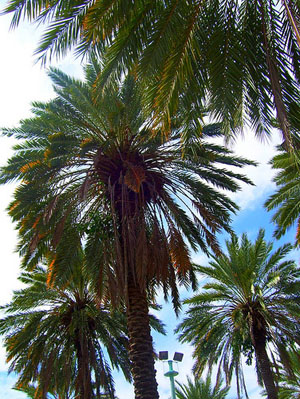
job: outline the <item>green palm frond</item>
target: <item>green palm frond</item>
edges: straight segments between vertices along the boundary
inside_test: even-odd
[[[7,352],[7,359],[10,363],[9,370],[20,374],[15,387],[35,394],[45,398],[48,392],[67,399],[71,394],[80,392],[91,397],[103,387],[110,397],[114,397],[114,385],[111,373],[111,367],[122,370],[126,378],[131,380],[127,350],[128,344],[126,333],[126,319],[123,312],[117,311],[111,312],[108,304],[101,303],[98,296],[90,289],[88,278],[82,274],[81,267],[73,263],[72,271],[69,271],[69,283],[61,287],[56,280],[56,286],[49,286],[49,272],[43,267],[38,267],[32,273],[25,272],[19,277],[25,286],[20,291],[15,291],[11,302],[1,309],[5,311],[5,315],[0,321],[0,332],[4,337],[4,341]],[[109,362],[105,359],[103,348],[105,348]],[[83,384],[91,392],[82,391]],[[85,366],[88,375],[82,374]],[[86,363],[83,367],[83,358]]]
[[[105,67],[98,77],[99,89],[131,71],[141,80],[146,90],[144,100],[147,107],[155,117],[154,127],[161,126],[164,133],[170,132],[170,117],[182,107],[191,110],[205,106],[222,122],[223,130],[229,133],[249,122],[259,136],[270,135],[275,111],[279,127],[288,146],[292,146],[292,136],[299,133],[299,88],[300,68],[299,3],[295,0],[285,1],[214,0],[209,2],[192,0],[179,1],[175,0],[138,0],[129,2],[125,0],[77,1],[43,1],[10,0],[3,12],[12,14],[12,27],[17,26],[23,18],[45,24],[46,29],[36,53],[45,63],[48,59],[65,55],[68,50],[75,47],[75,52],[82,56],[89,54],[105,60]],[[189,133],[185,129],[183,139]],[[192,115],[195,121],[200,117]]]
[[[300,171],[299,155],[297,151],[291,154],[281,149],[280,150],[279,154],[274,157],[271,162],[273,168],[276,169],[277,173],[274,179],[278,190],[266,201],[265,206],[268,211],[275,210],[272,220],[276,224],[276,229],[274,234],[276,238],[279,238],[285,234],[289,228],[295,224],[299,225],[300,206],[299,197],[299,169]],[[300,229],[298,227],[296,237],[296,245],[299,245],[300,236],[299,233]]]
[[[273,251],[272,244],[265,241],[264,231],[260,230],[255,242],[251,242],[245,233],[239,238],[233,234],[231,240],[226,242],[227,253],[217,257],[213,257],[208,266],[198,266],[197,270],[206,278],[202,291],[184,302],[189,305],[186,316],[176,329],[181,342],[190,342],[194,347],[194,357],[196,361],[194,368],[196,375],[200,375],[207,366],[210,371],[213,364],[218,364],[218,368],[224,372],[227,384],[231,381],[233,370],[235,372],[239,386],[240,396],[245,387],[242,370],[242,353],[247,359],[247,364],[251,363],[256,347],[253,330],[255,323],[259,325],[258,329],[264,332],[266,344],[277,358],[284,360],[287,366],[291,362],[286,348],[292,348],[299,340],[299,329],[298,325],[299,317],[299,268],[294,261],[285,259],[293,248],[288,244]],[[257,369],[260,374],[260,367],[258,362]],[[258,378],[264,378],[262,373]]]
[[[225,399],[230,388],[221,388],[221,383],[213,388],[211,385],[211,379],[209,375],[206,380],[198,379],[192,381],[188,376],[187,380],[187,384],[182,384],[178,383],[176,389],[176,396],[180,399]]]
[[[299,384],[299,370],[300,372],[299,363],[299,351],[293,350],[288,353],[290,359],[289,368],[282,362],[282,368],[280,377],[279,390],[279,399],[294,399],[298,398],[300,393]]]

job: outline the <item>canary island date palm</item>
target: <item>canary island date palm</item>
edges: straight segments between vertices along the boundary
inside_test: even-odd
[[[120,86],[107,87],[103,94],[95,102],[93,94],[95,80],[100,71],[97,63],[92,61],[86,69],[87,74],[86,83],[77,81],[54,69],[50,72],[57,98],[47,103],[34,103],[34,117],[23,121],[17,129],[7,129],[3,132],[21,140],[15,147],[15,154],[2,169],[1,183],[19,180],[14,199],[10,207],[10,214],[17,223],[20,233],[20,251],[28,265],[45,248],[55,248],[59,242],[68,240],[68,226],[71,219],[82,226],[93,226],[98,218],[107,234],[95,248],[100,248],[103,254],[103,264],[107,264],[112,301],[119,297],[126,301],[131,367],[137,399],[154,399],[158,397],[148,313],[147,289],[153,282],[164,287],[165,293],[171,292],[174,305],[178,304],[177,282],[185,284],[194,281],[192,264],[189,253],[188,242],[195,251],[199,248],[206,252],[220,250],[215,235],[222,229],[229,230],[230,214],[238,209],[235,203],[224,194],[224,190],[235,191],[239,189],[239,182],[250,182],[245,176],[231,168],[254,163],[233,155],[228,149],[212,143],[211,139],[221,134],[216,125],[203,130],[203,137],[198,139],[192,138],[183,156],[181,151],[180,132],[184,127],[184,120],[180,120],[182,113],[176,117],[174,128],[168,141],[163,142],[160,134],[154,136],[148,127],[149,123],[142,113],[141,96],[132,77],[128,76]]]
[[[234,234],[231,240],[226,242],[228,253],[219,256],[210,261],[209,266],[200,266],[199,271],[203,276],[209,279],[203,287],[201,292],[187,301],[189,305],[186,317],[177,328],[181,342],[191,342],[195,346],[194,355],[196,362],[194,368],[196,375],[201,375],[207,365],[210,369],[214,363],[219,363],[219,372],[224,369],[226,376],[227,383],[229,383],[234,369],[237,376],[238,397],[245,386],[242,372],[241,355],[245,354],[250,362],[252,353],[255,354],[258,380],[264,384],[269,399],[278,399],[278,390],[274,370],[277,357],[282,358],[287,364],[289,356],[286,348],[300,342],[299,315],[300,308],[299,295],[299,276],[300,270],[292,260],[284,260],[293,247],[289,243],[272,252],[272,244],[265,241],[263,229],[253,244],[244,233],[240,241]]]
[[[89,288],[89,281],[83,274],[83,264],[73,264],[69,282],[63,286],[56,284],[49,285],[49,271],[43,267],[37,267],[34,271],[21,273],[20,280],[25,286],[21,290],[15,291],[11,302],[2,308],[4,316],[0,321],[0,334],[4,334],[4,342],[7,353],[7,360],[10,364],[9,371],[15,371],[18,375],[17,388],[33,393],[35,398],[47,398],[49,393],[63,399],[75,398],[86,399],[98,398],[103,391],[109,393],[109,397],[114,398],[114,385],[110,366],[122,370],[126,378],[130,380],[130,365],[127,352],[128,348],[128,341],[126,333],[126,320],[125,313],[120,311],[111,311],[109,304],[104,302]]]
[[[222,388],[218,385],[212,388],[211,383],[211,377],[207,376],[205,380],[199,379],[195,379],[193,382],[188,376],[187,380],[187,384],[177,383],[176,392],[176,397],[179,399],[225,399],[227,395],[229,388]]]
[[[269,132],[275,109],[280,128],[286,141],[290,143],[292,130],[299,129],[299,61],[300,57],[299,12],[299,2],[295,0],[214,0],[210,1],[190,0],[134,0],[89,0],[85,1],[45,0],[9,0],[5,13],[13,13],[12,25],[16,26],[23,17],[39,23],[45,23],[47,27],[37,52],[44,58],[63,55],[74,45],[78,54],[95,53],[108,61],[101,79],[102,83],[112,76],[121,74],[133,68],[143,80],[147,89],[146,102],[154,111],[156,121],[169,126],[169,115],[174,113],[178,107],[178,99],[184,92],[184,98],[192,110],[195,101],[208,103],[211,111],[229,128],[242,124],[242,120],[249,118],[257,133]]]
[[[276,226],[276,229],[274,234],[276,238],[282,237],[286,232],[290,228],[295,224],[297,225],[296,240],[296,245],[300,245],[300,186],[299,182],[300,174],[300,166],[299,151],[297,150],[291,154],[282,148],[278,148],[279,152],[271,161],[272,168],[277,171],[274,181],[276,184],[276,190],[264,204],[268,211],[276,210],[272,218],[272,219]]]

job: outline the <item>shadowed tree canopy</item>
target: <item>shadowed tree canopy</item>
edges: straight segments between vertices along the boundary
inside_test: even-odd
[[[207,266],[199,266],[198,270],[205,277],[209,279],[200,293],[185,302],[190,305],[185,319],[177,328],[181,342],[191,342],[194,346],[194,356],[196,360],[194,370],[197,376],[202,374],[207,365],[209,369],[218,362],[218,379],[223,368],[229,385],[234,370],[237,377],[238,398],[244,390],[247,395],[242,369],[242,354],[246,355],[249,363],[255,354],[258,381],[264,384],[269,399],[278,399],[277,384],[275,375],[278,368],[277,362],[279,357],[288,371],[291,367],[287,348],[300,344],[299,314],[300,316],[299,287],[300,270],[294,261],[285,259],[293,247],[287,244],[273,251],[273,244],[265,241],[263,229],[261,230],[253,244],[244,233],[240,240],[234,235],[231,240],[226,243],[228,253],[214,258]]]
[[[274,168],[277,172],[274,181],[276,184],[276,190],[264,204],[268,211],[275,210],[272,220],[276,226],[274,236],[278,239],[284,235],[287,231],[290,228],[295,224],[297,225],[296,240],[296,245],[300,245],[300,166],[299,149],[292,153],[287,152],[280,146],[279,152],[271,161],[272,168]]]
[[[257,134],[270,133],[272,119],[275,113],[285,141],[290,144],[292,134],[299,130],[299,45],[300,41],[299,28],[299,1],[295,0],[160,0],[89,0],[85,1],[47,0],[10,0],[4,12],[13,14],[11,26],[17,26],[23,17],[46,25],[46,29],[36,53],[45,61],[54,56],[62,56],[73,46],[78,55],[94,53],[106,60],[106,66],[99,80],[100,85],[133,69],[146,85],[145,101],[155,116],[156,126],[163,126],[166,135],[170,128],[170,116],[178,110],[178,100],[183,99],[192,110],[194,103],[205,104],[215,117],[221,120],[226,131],[242,125],[242,120],[249,120]]]
[[[34,271],[21,273],[20,281],[25,285],[20,291],[15,291],[11,302],[2,308],[4,316],[0,321],[0,334],[4,334],[4,342],[7,352],[7,359],[10,363],[9,371],[17,372],[18,376],[16,387],[32,394],[34,398],[46,399],[48,392],[61,399],[77,398],[84,399],[100,398],[101,392],[107,392],[110,398],[115,398],[114,391],[114,384],[111,372],[111,366],[122,370],[127,380],[131,380],[128,353],[128,341],[126,333],[126,318],[124,312],[111,310],[109,303],[105,303],[91,288],[88,278],[84,274],[84,265],[72,263],[69,282],[63,286],[57,280],[55,285],[49,286],[49,272],[43,267],[37,267]]]
[[[213,143],[212,139],[221,135],[218,124],[203,129],[202,138],[190,133],[189,144],[183,156],[180,138],[181,130],[193,132],[194,126],[185,116],[184,108],[174,118],[174,125],[168,141],[163,141],[161,135],[154,136],[142,111],[141,95],[132,76],[128,76],[121,85],[108,86],[95,102],[93,95],[94,83],[101,70],[94,60],[86,67],[86,82],[78,81],[54,69],[50,72],[57,98],[47,103],[34,103],[34,118],[23,120],[17,129],[5,129],[4,133],[22,140],[15,147],[15,153],[1,172],[1,182],[19,181],[9,213],[18,224],[20,235],[20,251],[24,258],[24,266],[31,267],[44,252],[64,245],[66,259],[74,253],[68,244],[74,240],[72,226],[79,225],[82,239],[89,232],[87,243],[100,282],[105,278],[109,287],[110,299],[115,304],[121,299],[126,301],[130,355],[136,398],[153,399],[157,398],[152,342],[149,325],[147,289],[155,284],[163,287],[166,295],[170,292],[176,309],[179,305],[177,284],[193,284],[195,280],[188,245],[197,250],[221,252],[215,235],[223,229],[230,231],[230,215],[237,210],[236,204],[226,196],[225,191],[233,192],[239,189],[239,182],[251,182],[235,169],[254,163],[233,155],[228,149]],[[49,265],[53,278],[61,262],[55,260]]]

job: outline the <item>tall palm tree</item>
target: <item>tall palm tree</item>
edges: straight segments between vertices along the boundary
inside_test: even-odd
[[[296,244],[300,245],[300,185],[299,181],[300,171],[300,164],[299,151],[297,150],[291,154],[282,148],[278,148],[279,153],[271,159],[272,168],[278,171],[273,181],[276,183],[277,189],[264,204],[268,211],[277,210],[271,218],[276,225],[276,229],[274,235],[277,238],[282,237],[290,227],[297,223]]]
[[[221,134],[216,125],[203,130],[202,138],[192,138],[183,158],[181,149],[180,132],[185,128],[182,113],[177,115],[169,141],[163,142],[160,136],[152,135],[142,111],[141,96],[132,77],[128,76],[120,86],[108,87],[95,103],[93,94],[94,82],[100,71],[97,63],[93,62],[86,69],[86,83],[75,80],[56,70],[50,72],[57,98],[47,103],[35,103],[33,111],[35,115],[32,119],[24,120],[19,128],[4,130],[7,134],[23,140],[15,148],[16,153],[2,170],[1,182],[21,181],[15,193],[15,198],[10,207],[10,214],[18,224],[21,239],[20,250],[24,257],[24,266],[31,266],[45,249],[67,244],[72,238],[68,226],[78,222],[82,229],[82,237],[88,229],[96,236],[88,244],[93,254],[102,254],[101,262],[97,263],[99,279],[106,275],[113,303],[123,298],[126,303],[131,365],[137,399],[154,399],[158,397],[155,375],[152,342],[149,325],[147,289],[155,284],[163,286],[166,296],[171,290],[174,306],[179,306],[177,282],[187,284],[195,281],[187,242],[196,251],[198,247],[207,253],[211,249],[218,253],[219,249],[215,234],[222,229],[229,231],[230,214],[238,208],[220,189],[232,191],[239,190],[239,181],[250,182],[245,176],[226,167],[241,167],[252,162],[233,156],[228,149],[211,143],[210,139]],[[55,277],[55,260],[51,267]],[[97,231],[103,231],[100,241]]]
[[[126,378],[130,380],[130,366],[127,353],[128,341],[126,334],[126,320],[124,312],[116,311],[112,312],[108,304],[106,304],[90,289],[88,280],[83,274],[82,266],[72,264],[73,271],[69,283],[63,286],[57,285],[49,286],[49,272],[43,267],[39,267],[30,272],[23,272],[20,277],[20,281],[25,284],[24,288],[14,292],[12,300],[8,305],[2,307],[6,315],[0,321],[0,333],[5,336],[4,342],[7,352],[7,359],[10,363],[9,370],[20,374],[15,387],[40,398],[47,398],[48,392],[64,399],[74,398],[89,399],[100,397],[101,387],[108,393],[110,398],[114,398],[114,386],[111,371],[111,366],[122,370]],[[104,357],[109,357],[109,363]]]
[[[211,379],[209,375],[205,380],[197,379],[193,381],[188,377],[187,380],[187,384],[183,384],[177,383],[178,387],[176,389],[176,395],[178,399],[225,399],[227,395],[229,388],[222,388],[218,385],[212,388],[211,383]]]
[[[300,343],[299,319],[300,312],[299,291],[299,277],[300,269],[293,260],[283,260],[292,249],[292,245],[287,244],[272,252],[273,243],[267,243],[264,238],[264,231],[260,230],[255,242],[251,243],[246,234],[242,235],[241,242],[234,234],[231,240],[226,242],[228,254],[223,254],[210,261],[209,266],[199,266],[199,272],[209,279],[200,293],[187,301],[190,306],[186,317],[177,328],[181,342],[191,342],[195,347],[194,355],[196,359],[195,369],[196,375],[201,375],[205,366],[211,367],[215,362],[219,362],[219,373],[223,366],[228,384],[234,368],[236,372],[239,398],[244,385],[241,367],[241,356],[243,352],[250,362],[253,351],[256,359],[256,365],[259,381],[263,382],[269,399],[278,399],[278,393],[273,369],[276,365],[276,355],[287,361],[289,356],[285,348],[295,343]],[[268,352],[269,347],[271,354],[275,350],[276,354],[270,359]]]
[[[157,121],[169,126],[169,117],[178,107],[178,100],[184,92],[185,101],[190,104],[190,109],[197,102],[209,104],[210,110],[224,121],[224,127],[230,128],[242,125],[242,120],[249,118],[258,135],[263,131],[270,133],[271,123],[275,109],[280,128],[286,141],[290,143],[292,130],[299,129],[299,84],[300,6],[297,0],[213,0],[209,1],[189,0],[108,0],[66,1],[62,0],[46,1],[10,0],[4,12],[13,13],[12,25],[16,26],[23,17],[33,21],[46,23],[47,28],[37,52],[44,58],[63,55],[74,45],[78,54],[95,53],[107,59],[107,65],[101,79],[102,83],[115,74],[119,75],[133,68],[144,81],[147,89],[146,102],[154,111]],[[206,99],[207,89],[210,95]]]

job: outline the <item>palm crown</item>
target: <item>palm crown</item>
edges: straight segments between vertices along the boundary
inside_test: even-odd
[[[10,363],[10,371],[18,372],[19,376],[16,384],[17,388],[26,390],[29,384],[35,384],[27,389],[37,397],[46,398],[47,393],[51,392],[58,396],[66,399],[75,396],[84,399],[89,399],[100,396],[101,388],[109,393],[109,397],[114,397],[114,386],[111,371],[111,366],[122,369],[126,378],[130,380],[130,367],[127,354],[128,342],[126,334],[126,316],[119,311],[111,312],[109,305],[104,303],[91,289],[87,278],[83,276],[83,266],[73,264],[69,282],[63,288],[57,281],[53,287],[49,287],[47,269],[39,267],[29,273],[22,273],[20,279],[26,286],[20,290],[15,292],[12,301],[3,308],[6,314],[0,321],[0,333],[5,335],[5,344],[7,351],[7,359]],[[110,361],[106,360],[106,355]]]
[[[272,244],[265,241],[262,229],[253,245],[246,235],[243,235],[240,242],[236,236],[226,243],[228,253],[214,258],[208,266],[199,266],[199,272],[210,280],[203,286],[203,292],[186,301],[190,306],[187,312],[187,316],[177,328],[181,341],[192,342],[195,346],[194,355],[196,359],[195,370],[196,374],[201,374],[207,364],[210,369],[214,362],[219,362],[219,372],[224,369],[229,384],[234,368],[238,378],[238,394],[245,387],[241,367],[241,354],[244,353],[250,362],[254,351],[256,357],[259,380],[264,382],[270,399],[277,397],[276,391],[270,394],[268,378],[274,379],[271,374],[265,375],[268,361],[266,349],[268,345],[274,346],[279,356],[287,361],[288,357],[285,347],[299,342],[299,329],[297,321],[299,317],[299,269],[292,260],[284,260],[285,256],[291,251],[292,246],[287,244],[272,253]],[[276,361],[274,356],[271,361]]]
[[[208,126],[203,132],[203,139],[190,140],[189,147],[182,156],[179,134],[181,128],[178,119],[170,141],[163,143],[160,138],[153,137],[143,116],[140,95],[131,77],[127,78],[121,88],[109,89],[96,104],[92,97],[92,85],[98,73],[96,64],[91,64],[87,69],[87,83],[77,82],[56,69],[50,72],[58,98],[48,103],[34,103],[35,118],[22,121],[21,126],[15,129],[5,129],[3,133],[24,140],[15,147],[16,153],[2,169],[2,182],[21,180],[10,208],[10,215],[19,223],[21,239],[20,250],[28,255],[25,259],[30,263],[39,249],[38,243],[49,243],[52,248],[56,247],[60,240],[69,220],[91,227],[100,223],[106,232],[111,233],[115,240],[118,268],[126,267],[120,248],[127,253],[128,262],[138,269],[140,284],[154,277],[159,281],[167,280],[170,260],[177,271],[185,273],[191,265],[187,247],[182,238],[182,233],[194,249],[199,247],[206,252],[211,248],[218,253],[219,248],[214,234],[223,228],[229,232],[230,212],[236,212],[237,205],[216,188],[234,191],[239,189],[237,181],[251,182],[245,176],[226,167],[249,165],[253,162],[234,156],[224,147],[211,143],[211,139],[221,134],[218,125]],[[110,245],[111,237],[106,237],[105,245]],[[127,275],[119,269],[116,275]],[[130,248],[136,248],[134,256]]]
[[[193,381],[187,376],[187,384],[182,384],[178,383],[176,390],[176,395],[178,399],[225,399],[227,395],[229,388],[222,388],[219,386],[214,387],[214,389],[211,385],[211,377],[207,376],[205,380],[200,379],[196,379]]]

